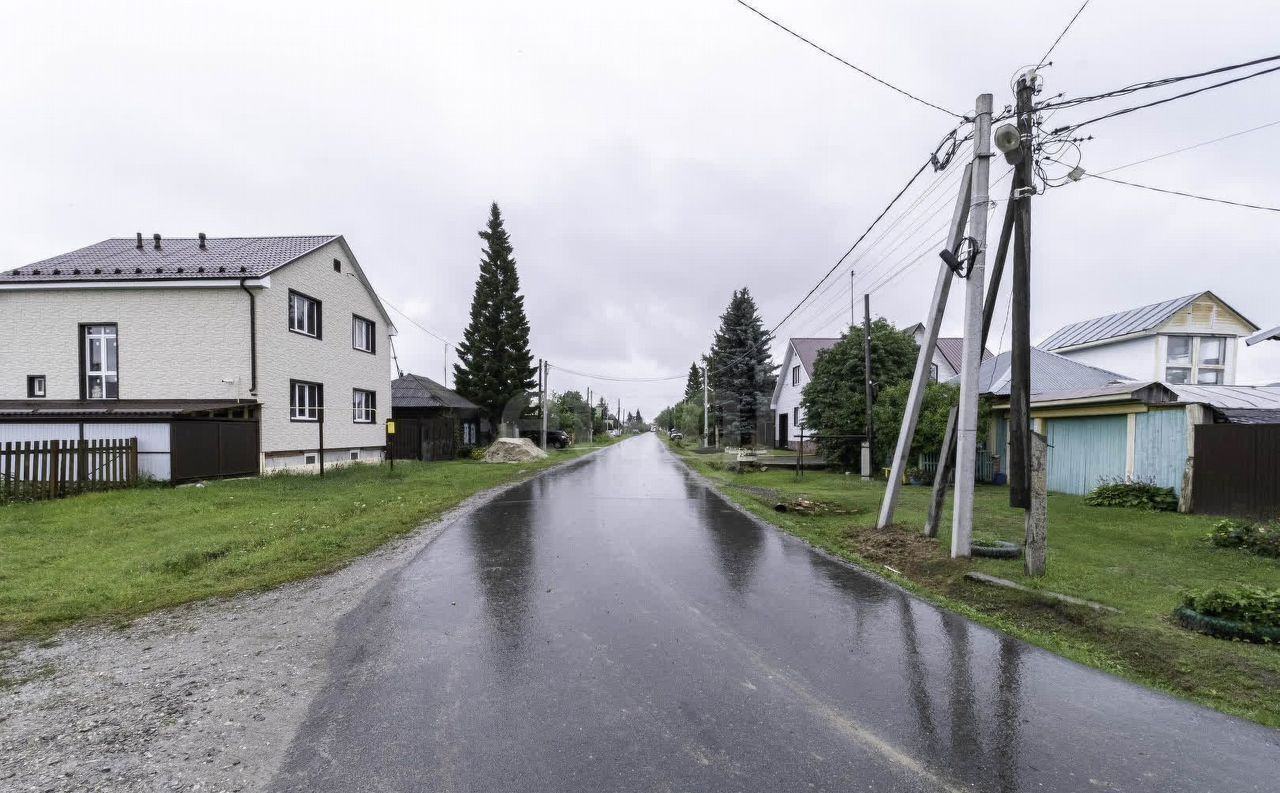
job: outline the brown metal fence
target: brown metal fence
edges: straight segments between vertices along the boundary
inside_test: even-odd
[[[1194,459],[1191,499],[1192,511],[1197,513],[1272,518],[1280,516],[1280,424],[1260,425],[1238,424],[1207,424],[1195,426]]]
[[[128,487],[138,483],[138,445],[136,437],[127,439],[61,440],[6,442],[0,448],[0,501],[51,499],[85,491]]]

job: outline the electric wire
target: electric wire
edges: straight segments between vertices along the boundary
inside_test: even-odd
[[[928,107],[947,114],[958,119],[966,120],[966,116],[955,112],[921,98],[853,64],[765,14],[758,9],[742,0],[736,0],[737,3],[776,27],[849,68],[903,96]]]
[[[1074,24],[1084,10],[1089,5],[1090,0],[1084,0],[1084,1],[1052,44],[1039,61],[1037,69],[1043,67],[1054,50]]]
[[[1096,174],[1088,174],[1087,177],[1114,183],[1161,193],[1179,196],[1209,202],[1250,209],[1274,212],[1280,212],[1280,207],[1267,206],[1234,201],[1195,194],[1182,191],[1163,188],[1126,181]]]
[[[1244,135],[1279,125],[1280,119],[1271,122],[1190,145],[1174,150],[1096,172],[1090,175],[1097,175],[1110,173],[1150,162]]]

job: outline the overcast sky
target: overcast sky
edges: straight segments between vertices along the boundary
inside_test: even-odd
[[[734,287],[750,286],[770,327],[826,272],[956,122],[900,96],[798,42],[731,0],[647,0],[641,3],[471,0],[453,3],[73,2],[5,3],[0,35],[0,174],[6,233],[0,236],[0,268],[9,269],[110,237],[158,232],[171,237],[343,233],[384,300],[455,341],[465,324],[489,201],[501,204],[517,254],[536,356],[579,371],[634,377],[681,373],[704,350]],[[1220,206],[1088,180],[1038,197],[1034,208],[1033,342],[1068,322],[1209,289],[1261,326],[1280,324],[1277,214]],[[1020,66],[1037,61],[1079,6],[1078,0],[996,5],[977,17],[974,3],[759,0],[758,7],[852,62],[939,105],[966,112],[979,92],[993,92],[997,109],[1013,101],[1009,85]],[[1280,7],[1272,1],[1094,0],[1054,52],[1044,94],[1076,96],[1274,54]],[[1092,126],[1082,165],[1094,172],[1280,119],[1280,73]],[[1252,203],[1280,205],[1279,126],[1115,173],[1118,178]],[[922,319],[939,261],[932,252],[873,294],[873,312],[904,326]],[[872,284],[930,245],[927,200],[855,265]],[[552,386],[593,390],[648,416],[680,396],[684,384],[592,383],[553,368]],[[779,335],[836,335],[847,322],[847,274]],[[443,346],[394,313],[403,368],[440,379]],[[1240,383],[1280,381],[1280,341],[1240,351]],[[1063,110],[1054,126],[1136,101]],[[1008,346],[1002,298],[990,347]],[[958,334],[961,305],[954,300],[943,332]]]

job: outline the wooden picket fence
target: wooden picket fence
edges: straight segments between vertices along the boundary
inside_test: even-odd
[[[123,439],[59,440],[4,442],[0,452],[0,501],[27,501],[57,498],[85,491],[129,487],[138,484],[138,438]]]

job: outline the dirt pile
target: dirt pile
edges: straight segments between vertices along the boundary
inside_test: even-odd
[[[524,438],[498,438],[489,448],[485,454],[483,461],[493,463],[517,463],[546,458],[548,454],[536,446],[531,440]]]

